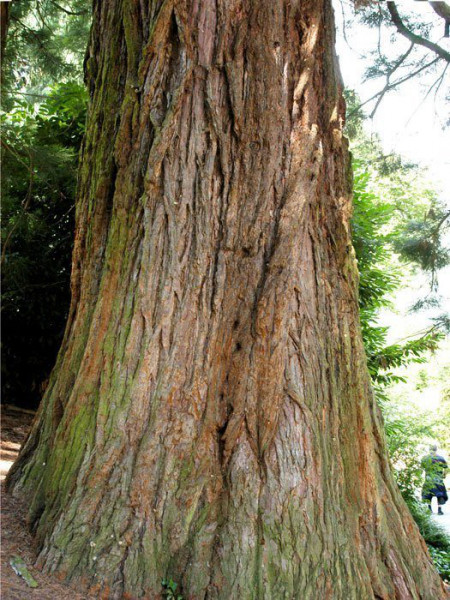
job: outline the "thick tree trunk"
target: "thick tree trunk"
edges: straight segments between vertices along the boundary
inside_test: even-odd
[[[30,520],[39,544],[38,565],[112,598],[161,598],[164,575],[180,582],[185,599],[443,599],[443,588],[390,474],[379,413],[371,394],[358,320],[357,270],[348,230],[350,191],[347,148],[342,136],[343,103],[334,51],[334,27],[330,0],[97,0],[86,71],[92,99],[81,165],[73,272],[73,300],[65,339],[35,426],[8,482],[14,493],[31,499]]]

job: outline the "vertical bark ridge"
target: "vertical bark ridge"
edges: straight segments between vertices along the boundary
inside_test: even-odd
[[[348,152],[341,132],[344,110],[334,50],[333,19],[329,0],[170,0],[145,2],[112,0],[94,2],[94,22],[85,70],[91,101],[80,172],[72,282],[73,300],[63,345],[36,423],[8,482],[14,494],[31,494],[30,521],[36,533],[39,549],[38,565],[110,598],[160,598],[162,577],[169,576],[180,582],[186,598],[419,599],[444,598],[443,587],[433,570],[422,541],[394,485],[385,454],[381,417],[371,394],[358,320],[357,270],[349,234]]]

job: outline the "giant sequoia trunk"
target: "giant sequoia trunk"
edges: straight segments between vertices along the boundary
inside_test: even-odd
[[[440,599],[445,593],[390,474],[379,413],[371,394],[358,320],[357,269],[349,235],[350,191],[347,148],[342,136],[343,105],[334,49],[334,24],[329,0],[96,0],[86,74],[92,100],[80,171],[72,283],[73,299],[64,342],[36,423],[8,482],[13,492],[30,500],[30,523],[39,544],[38,565],[112,598],[161,598],[164,575],[180,582],[185,599]]]

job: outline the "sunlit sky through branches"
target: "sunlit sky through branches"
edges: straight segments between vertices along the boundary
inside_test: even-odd
[[[373,118],[366,121],[366,132],[378,135],[386,154],[393,152],[401,155],[409,162],[413,162],[427,168],[432,187],[438,191],[442,200],[450,209],[450,126],[444,127],[450,116],[448,98],[450,86],[450,66],[445,73],[440,84],[435,83],[446,67],[440,63],[436,70],[422,77],[409,80],[393,91],[385,95]],[[396,29],[384,27],[378,29],[355,23],[351,0],[334,0],[337,31],[337,50],[345,86],[356,91],[363,103],[382,89],[385,83],[383,78],[365,80],[365,71],[373,62],[370,52],[380,43],[385,53],[392,61],[408,48],[409,42],[397,35],[395,44],[391,37]],[[426,293],[428,283],[425,275],[417,275],[409,286],[398,291],[393,300],[394,306],[392,310],[384,310],[381,319],[384,325],[390,326],[389,342],[393,343],[412,336],[429,327],[432,318],[445,311],[450,313],[450,267],[446,267],[439,273],[439,293],[443,301],[440,308],[410,314],[409,309],[415,301]],[[450,39],[445,39],[443,21],[436,16],[428,2],[404,0],[396,2],[401,13],[416,15],[418,20],[435,24],[430,33],[431,39],[450,51]],[[416,402],[423,410],[434,411],[440,402],[438,389],[432,385],[416,394]],[[436,376],[449,361],[450,343],[446,342],[426,366],[431,374],[434,370]],[[411,375],[410,387],[418,372],[424,365],[412,365],[404,369],[403,375]],[[374,103],[364,106],[365,114],[370,114]]]
[[[450,67],[439,91],[426,94],[441,71],[423,77],[411,79],[384,96],[373,118],[366,121],[366,128],[369,133],[379,134],[385,153],[396,152],[406,159],[427,168],[432,185],[440,194],[441,199],[450,207],[450,126],[444,127],[450,116],[447,97],[450,84]],[[335,0],[335,10],[337,30],[337,50],[345,86],[356,91],[363,102],[384,87],[384,78],[364,80],[365,72],[372,60],[368,53],[377,47],[379,33],[378,29],[358,24],[344,26],[344,21],[352,20],[351,2]],[[406,13],[414,13],[422,21],[435,20],[435,16],[428,2],[403,1],[396,4]],[[409,43],[401,39],[394,45],[391,40],[392,29],[383,26],[380,31],[383,50],[395,58]],[[439,292],[447,302],[446,308],[450,311],[450,268],[445,268],[439,278]],[[442,20],[438,18],[433,29],[434,39],[450,50],[450,39],[443,39],[444,29]],[[420,316],[414,315],[414,324],[424,328],[433,311],[427,311]],[[413,301],[410,290],[404,299],[400,293],[398,300],[405,312]],[[425,284],[422,277],[415,287],[413,294],[419,294]],[[366,105],[368,114],[374,103]]]
[[[430,89],[446,66],[441,64],[434,72],[420,78],[415,78],[406,82],[385,96],[377,110],[373,119],[367,121],[368,131],[376,132],[380,137],[386,152],[395,151],[409,160],[428,167],[431,179],[446,198],[450,198],[450,127],[444,128],[445,122],[450,118],[448,102],[445,98],[450,86],[450,66],[437,92],[437,85]],[[336,25],[338,30],[337,49],[345,86],[356,91],[363,102],[383,88],[384,84],[383,78],[364,80],[365,69],[372,63],[368,52],[377,47],[379,33],[377,28],[370,28],[361,24],[344,27],[344,19],[349,20],[352,15],[348,3],[335,0]],[[403,9],[405,14],[415,13],[419,19],[425,21],[432,20],[437,22],[433,30],[433,40],[450,51],[450,39],[443,39],[444,30],[443,21],[436,16],[427,2],[404,1],[398,2],[399,10]],[[392,28],[382,27],[380,31],[383,50],[392,60],[408,47],[409,42],[398,36],[395,45],[391,40]],[[373,103],[366,106],[368,115],[373,107]]]

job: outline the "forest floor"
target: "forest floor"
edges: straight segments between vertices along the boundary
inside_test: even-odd
[[[26,507],[5,493],[5,485],[3,480],[17,456],[20,448],[31,426],[35,414],[31,411],[25,411],[6,405],[2,405],[1,410],[0,476],[1,484],[1,565],[0,596],[2,600],[89,600],[95,596],[79,594],[73,589],[58,582],[55,578],[44,574],[33,567],[35,556],[35,551],[32,538],[26,527]],[[21,577],[14,572],[10,564],[10,559],[16,555],[23,559],[30,573],[38,584],[38,588],[30,588]],[[450,532],[450,505],[443,517],[433,516],[435,520]]]
[[[4,404],[2,408],[1,431],[0,464],[1,494],[1,586],[0,593],[2,600],[85,600],[94,597],[80,594],[74,590],[60,583],[53,578],[42,573],[33,567],[35,555],[33,541],[27,530],[25,523],[26,507],[22,505],[5,493],[4,480],[6,474],[17,456],[19,450],[31,425],[34,415],[31,411],[22,411]],[[39,585],[35,588],[30,588],[21,577],[14,572],[10,564],[10,559],[15,555],[23,559],[30,573]]]

